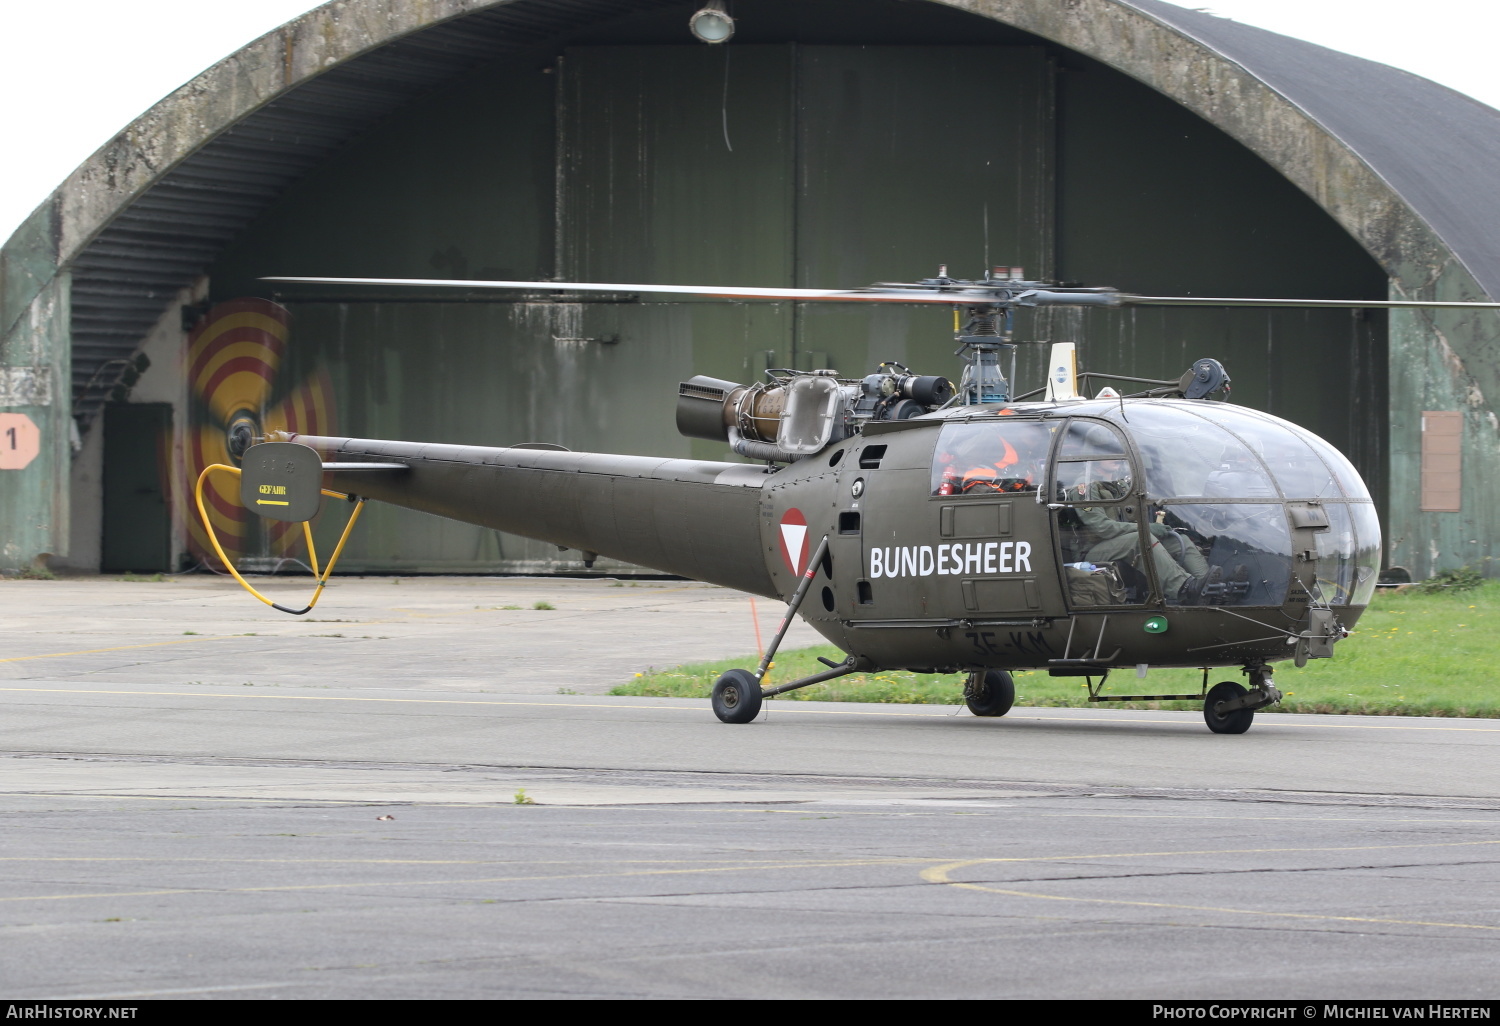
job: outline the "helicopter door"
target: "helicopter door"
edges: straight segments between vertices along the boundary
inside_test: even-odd
[[[1112,427],[1101,422],[1072,420],[1059,446],[1050,493],[1062,572],[1070,608],[1107,607],[1145,603],[1153,590],[1142,557],[1139,489],[1124,438]]]
[[[1061,605],[1060,589],[1049,565],[1052,551],[1046,507],[1036,501],[1056,423],[1010,417],[987,416],[944,424],[935,450],[929,482],[927,521],[932,537],[932,607],[951,619],[1034,619]]]
[[[869,432],[848,450],[839,466],[836,534],[829,539],[837,578],[840,582],[840,605],[854,621],[883,621],[934,618],[932,590],[933,547],[924,526],[928,473],[936,431],[913,426],[894,431]],[[852,580],[842,576],[841,567],[858,568]]]

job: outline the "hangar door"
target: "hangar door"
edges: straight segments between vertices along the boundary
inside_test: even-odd
[[[216,302],[253,293],[263,274],[472,277],[766,286],[841,287],[930,276],[944,263],[960,276],[979,276],[988,262],[1047,274],[1052,257],[1053,70],[1043,50],[1029,47],[809,47],[787,44],[712,48],[697,45],[572,47],[544,65],[500,64],[391,118],[299,186],[229,249],[211,274]],[[957,374],[947,311],[760,303],[623,295],[457,297],[306,289],[286,293],[291,329],[275,395],[326,370],[336,405],[333,434],[491,445],[552,441],[575,449],[725,460],[727,444],[681,438],[672,423],[676,383],[698,373],[753,382],[770,366],[831,367],[855,376],[893,358],[922,373]],[[545,545],[393,508],[368,510],[343,559],[349,569],[545,571],[577,558]],[[318,528],[319,545],[333,545],[335,526]]]
[[[943,263],[957,276],[978,277],[990,264],[1018,265],[1044,277],[1052,271],[1052,67],[1042,48],[789,46],[592,47],[568,49],[559,64],[558,275],[565,280],[833,288],[932,276]],[[947,312],[801,305],[758,305],[672,299],[669,305],[693,307],[693,371],[739,380],[757,379],[766,366],[834,367],[846,375],[864,374],[882,359],[902,359],[928,373],[955,373]],[[648,298],[637,308],[601,305],[596,334],[630,336],[633,319],[645,327],[661,304]]]

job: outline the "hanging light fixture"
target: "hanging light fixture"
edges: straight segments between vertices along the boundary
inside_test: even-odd
[[[735,29],[734,21],[726,11],[724,0],[708,0],[705,6],[691,16],[689,22],[689,28],[694,36],[705,43],[716,44],[728,41],[734,33]]]

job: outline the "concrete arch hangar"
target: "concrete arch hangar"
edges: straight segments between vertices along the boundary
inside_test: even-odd
[[[733,40],[709,47],[687,34],[693,0],[341,0],[308,13],[207,70],[125,129],[66,180],[0,251],[0,416],[35,426],[24,465],[0,469],[0,566],[19,567],[43,557],[82,568],[171,569],[202,554],[188,521],[185,482],[238,412],[339,433],[494,444],[539,440],[592,449],[713,458],[723,453],[672,431],[669,390],[694,372],[747,381],[769,366],[833,366],[850,375],[895,358],[925,373],[951,373],[951,326],[934,313],[605,296],[600,300],[271,291],[262,274],[541,278],[842,287],[1009,264],[1035,275],[1147,293],[1325,298],[1500,298],[1499,112],[1404,72],[1153,0],[735,0]],[[1351,455],[1384,502],[1390,561],[1421,572],[1476,561],[1497,539],[1497,321],[1493,313],[1160,310],[1056,312],[1019,327],[1035,338],[1074,338],[1091,368],[1172,377],[1199,355],[1226,360],[1240,401],[1303,422]],[[458,524],[417,527],[399,510],[374,512],[345,565],[374,570],[550,570],[574,568],[554,550]],[[295,542],[238,522],[226,505],[221,526],[244,559],[295,557]],[[1424,470],[1424,419],[1444,428]]]

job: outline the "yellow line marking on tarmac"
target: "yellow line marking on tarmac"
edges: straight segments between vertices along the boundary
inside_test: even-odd
[[[928,882],[965,889],[1031,899],[1174,910],[1222,913],[1273,918],[1287,918],[1313,921],[1438,927],[1500,932],[1500,926],[1477,924],[1285,912],[1225,907],[1070,896],[1023,891],[960,882],[950,879],[949,874],[962,868],[995,861],[1031,861],[1023,859],[1011,860],[977,859],[933,866],[920,872],[921,878]],[[1320,849],[1325,850],[1356,850],[1352,849]],[[1470,843],[1496,843],[1492,842],[1465,842]]]
[[[1147,858],[1182,856],[1260,854],[1320,853],[1368,851],[1406,850],[1422,848],[1445,848],[1500,845],[1500,839],[1454,842],[1425,842],[1379,845],[1337,846],[1309,846],[1239,849],[1213,849],[1035,856],[993,857],[954,862],[938,868],[948,869],[983,864],[1006,864],[1088,860]]]
[[[277,797],[184,795],[150,795],[122,793],[57,791],[51,792],[0,791],[0,797],[13,798],[92,800],[134,800],[164,802],[197,803],[219,802],[342,806],[410,806],[414,804],[403,800],[383,802],[366,799],[307,798],[291,795],[284,795]],[[422,807],[480,807],[486,805],[511,805],[515,803],[492,800],[488,802],[478,801],[461,805],[454,803],[424,803]]]
[[[277,695],[262,693],[234,693],[216,694],[189,692],[152,692],[121,689],[81,689],[0,687],[0,691],[153,696],[361,702],[419,704],[503,705],[552,708],[627,709],[649,709],[701,713],[706,706],[637,705],[622,703],[576,703],[508,700],[499,698],[485,701],[334,696]],[[774,707],[777,714],[793,712],[809,715],[854,716],[884,716],[945,719],[953,718],[950,712],[932,713],[855,709],[799,709],[800,702],[789,701]],[[1281,723],[1277,726],[1314,729],[1318,728],[1500,733],[1500,726],[1486,728],[1383,724],[1319,723]],[[1170,724],[1180,726],[1195,725],[1197,720],[1163,720],[1119,719],[1112,717],[1031,716],[1010,716],[1012,720],[1052,721],[1061,723],[1090,722]],[[298,635],[261,635],[281,639],[302,637]],[[31,656],[20,659],[48,658],[46,656]],[[187,642],[166,642],[158,644],[178,644]],[[127,648],[152,646],[123,646]],[[58,653],[62,655],[84,653]]]
[[[317,865],[321,864],[420,865],[559,866],[593,865],[605,862],[613,864],[663,866],[689,865],[712,869],[731,868],[818,868],[828,864],[828,859],[811,859],[798,862],[786,859],[769,859],[763,862],[748,861],[744,859],[617,859],[613,857],[537,860],[499,859],[451,860],[425,859],[409,859],[214,857],[90,857],[23,856],[19,857],[0,857],[0,862],[123,862],[211,864],[224,863]],[[900,857],[893,860],[876,860],[899,865],[932,861],[932,856],[922,857]],[[840,865],[849,860],[839,860]]]
[[[1426,726],[1401,724],[1312,723],[1284,722],[1269,717],[1294,714],[1267,714],[1267,718],[1259,720],[1261,724],[1274,726],[1298,728],[1318,728],[1325,727],[1345,729],[1463,731],[1471,732],[1500,732],[1500,727],[1484,728]],[[1174,724],[1181,725],[1197,721],[1182,719],[1174,720],[1118,719],[1110,717],[1054,716],[1013,716],[1009,719],[1024,719],[1038,721],[1093,722]],[[1322,714],[1332,717],[1337,714]],[[1390,717],[1397,719],[1405,717]]]
[[[5,663],[120,651],[185,644],[209,640],[219,640],[243,635],[203,635],[192,638],[163,642],[128,645],[94,649],[16,657],[0,658],[0,663]]]
[[[247,796],[153,795],[110,792],[55,791],[51,792],[0,791],[0,798],[19,798],[109,801],[137,800],[154,802],[262,804],[366,808],[449,809],[501,809],[514,807],[514,802],[505,797],[469,800],[423,800],[402,796],[385,801],[369,798],[309,798],[293,795],[266,797]],[[612,813],[629,812],[715,814],[731,815],[772,814],[807,816],[818,809],[813,805],[816,799],[805,797],[756,799],[752,802],[709,798],[685,800],[653,800],[574,802],[538,801],[536,805],[557,809]],[[895,809],[872,810],[840,808],[827,814],[832,818],[886,816],[895,815],[907,818],[922,816],[953,815],[951,810],[918,811],[908,805]],[[764,802],[795,806],[791,808],[764,808]],[[1471,822],[1442,820],[1443,824]]]
[[[269,699],[338,702],[362,702],[408,704],[449,704],[490,706],[501,705],[546,707],[550,708],[657,709],[702,713],[703,707],[608,704],[593,705],[546,702],[487,701],[452,699],[422,699],[345,696],[316,696],[229,692],[221,693],[136,691],[116,689],[37,688],[0,687],[0,691],[113,695],[118,696],[197,697],[229,699]]]
[[[1439,819],[1431,817],[1406,817],[1382,818],[1325,815],[1330,805],[1309,805],[1310,813],[1306,816],[1222,815],[1185,813],[1181,814],[1153,813],[1107,813],[1060,811],[1028,813],[1044,818],[1159,819],[1190,822],[1219,820],[1304,823],[1351,822],[1366,824],[1389,823],[1494,824],[1494,819]],[[1432,812],[1485,812],[1490,810],[1460,808],[1432,808]]]
[[[432,880],[350,881],[324,884],[282,885],[230,888],[211,887],[0,897],[0,903],[175,895],[180,894],[215,895],[300,892],[328,890],[564,881],[574,880],[709,874],[755,870],[784,870],[886,866],[904,866],[930,861],[916,858],[890,858],[886,859],[854,859],[799,862],[757,863],[683,869],[634,870],[622,873],[593,873],[507,876]]]

